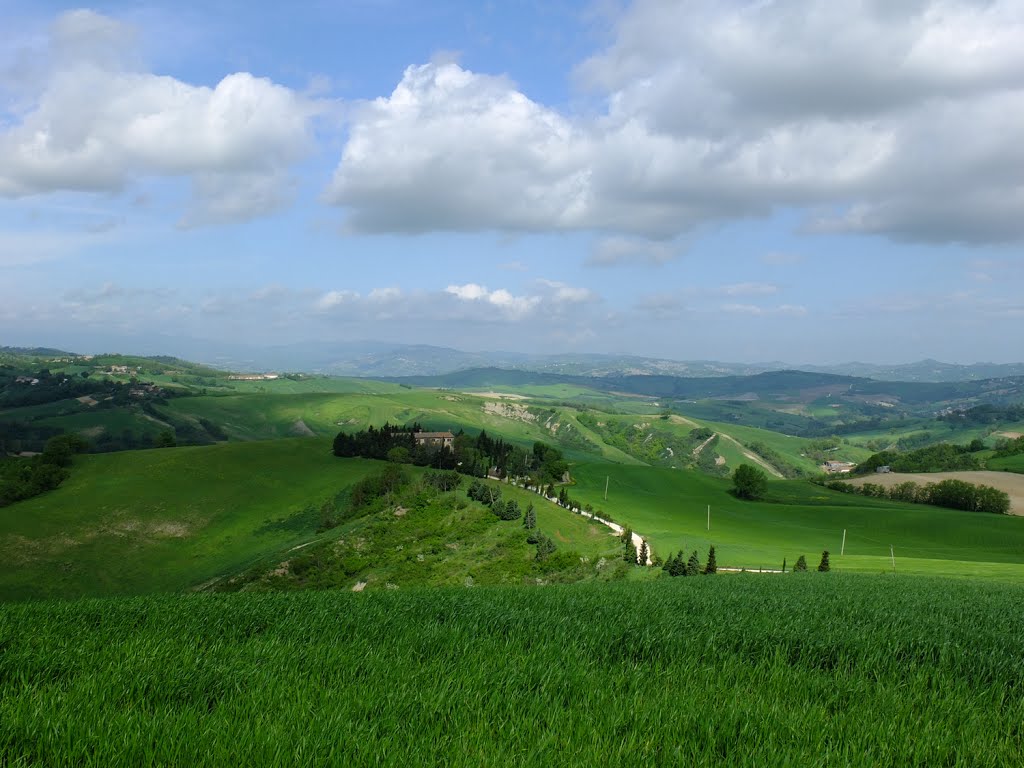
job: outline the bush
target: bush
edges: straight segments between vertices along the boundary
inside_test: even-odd
[[[830,571],[830,567],[829,556],[830,554],[828,550],[823,551],[821,560],[817,570],[820,572],[826,572]]]
[[[747,464],[742,464],[733,472],[733,494],[741,499],[754,500],[762,498],[767,490],[767,477],[762,470]]]

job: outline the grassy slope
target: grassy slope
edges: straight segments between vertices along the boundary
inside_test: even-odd
[[[720,566],[779,568],[786,557],[790,565],[803,553],[814,566],[825,548],[833,552],[832,566],[848,570],[876,571],[890,568],[889,545],[895,547],[898,569],[909,572],[983,574],[1024,577],[1024,518],[970,513],[842,495],[802,481],[775,481],[770,484],[770,495],[777,503],[739,501],[727,493],[731,482],[695,473],[654,468],[593,464],[577,467],[572,496],[606,511],[650,538],[655,552],[664,556],[680,548],[690,551],[697,549],[704,558],[709,544],[714,544]],[[839,557],[843,529],[847,529],[846,556]],[[608,501],[602,500],[606,477],[610,478]],[[711,505],[711,531],[707,532],[707,505]]]
[[[988,469],[1024,473],[1024,453],[1013,456],[989,459],[986,465]]]
[[[265,561],[283,559],[290,548],[318,539],[350,534],[345,528],[318,535],[316,508],[351,483],[381,468],[381,462],[337,459],[331,455],[329,440],[309,438],[116,453],[77,457],[71,478],[55,491],[0,509],[0,561],[14,565],[0,572],[0,598],[133,594],[184,589]],[[606,528],[590,523],[524,490],[503,486],[506,497],[518,498],[522,507],[532,501],[536,505],[539,527],[554,539],[559,547],[596,558],[616,547]],[[457,540],[465,531],[448,531],[448,540]]]
[[[364,589],[544,583],[621,578],[627,569],[621,558],[623,546],[609,528],[568,512],[534,494],[502,484],[502,498],[518,500],[521,511],[533,502],[537,517],[538,530],[551,537],[558,549],[543,561],[536,560],[536,547],[528,542],[522,520],[500,521],[487,507],[466,497],[467,478],[461,488],[452,493],[424,492],[415,484],[379,512],[323,534],[326,540],[266,563],[263,567],[217,586],[225,590],[244,589],[351,588],[361,581]]]
[[[152,597],[139,599],[0,605],[0,641],[5,651],[0,672],[0,763],[14,765],[266,765],[569,766],[676,765],[1012,766],[1024,764],[1024,700],[1020,686],[1024,641],[1020,586],[965,581],[810,574],[784,577],[725,576],[535,589],[491,588],[352,593]]]
[[[0,561],[15,565],[0,572],[0,594],[8,597],[69,596],[79,594],[125,594],[182,589],[239,568],[269,550],[296,543],[309,535],[283,529],[258,535],[253,532],[266,522],[295,512],[334,493],[374,469],[375,462],[335,460],[328,441],[307,439],[128,452],[78,457],[70,479],[54,491],[0,510]]]
[[[169,409],[175,414],[206,418],[221,425],[233,439],[266,439],[294,435],[299,420],[318,435],[333,436],[341,429],[355,430],[372,424],[420,422],[426,429],[484,429],[525,445],[539,440],[558,445],[569,455],[587,456],[579,442],[562,443],[561,436],[539,423],[485,411],[486,399],[465,394],[400,388],[395,392],[374,395],[361,393],[341,394],[317,393],[286,395],[264,394],[185,398],[172,401]],[[635,463],[633,459],[601,443],[590,442],[589,451],[611,461]],[[576,436],[582,431],[569,410],[567,417],[577,429]]]

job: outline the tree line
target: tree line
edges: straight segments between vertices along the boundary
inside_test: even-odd
[[[71,464],[73,454],[80,452],[86,447],[85,441],[75,434],[67,434],[51,438],[40,455],[28,458],[14,457],[0,458],[0,508],[57,488],[70,474],[68,468]]]
[[[855,474],[861,475],[873,473],[878,467],[889,466],[893,472],[909,473],[918,472],[966,471],[982,469],[977,457],[972,454],[985,449],[984,443],[977,439],[966,445],[959,445],[948,443],[941,443],[902,453],[891,451],[884,451],[874,454],[855,468]]]
[[[489,435],[485,430],[474,436],[468,435],[461,429],[455,433],[451,448],[417,443],[415,434],[423,430],[420,424],[394,425],[386,423],[381,427],[370,426],[364,430],[352,433],[340,432],[334,439],[333,450],[334,456],[369,458],[456,471],[462,474],[478,477],[485,477],[492,473],[501,478],[511,477],[525,478],[529,484],[537,487],[550,486],[562,481],[568,470],[568,464],[558,449],[538,441],[529,450]]]
[[[876,483],[864,483],[858,486],[842,481],[833,481],[826,483],[826,487],[836,491],[861,495],[867,497],[931,505],[952,509],[1000,514],[1008,514],[1010,509],[1009,494],[990,486],[978,485],[955,479],[946,479],[936,483],[929,483],[922,486],[912,481],[901,482],[888,488]]]

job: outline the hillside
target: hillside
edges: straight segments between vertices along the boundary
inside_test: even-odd
[[[13,566],[0,572],[0,599],[140,594],[184,590],[235,576],[252,568],[257,576],[278,567],[293,549],[318,541],[365,537],[367,525],[397,519],[389,513],[324,530],[324,523],[343,516],[347,507],[346,488],[383,467],[381,462],[333,457],[328,440],[288,439],[77,457],[71,478],[55,491],[0,509],[0,560]],[[504,531],[493,528],[493,515],[477,507],[450,520],[442,515],[431,534],[463,551],[457,562],[436,568],[433,579],[442,583],[469,575],[474,565],[485,569],[496,548],[509,547]],[[536,503],[539,526],[564,549],[597,559],[619,547],[608,531],[524,491],[508,490]],[[367,575],[380,571],[380,586],[388,579],[383,570],[396,555],[382,543],[385,529],[378,526],[373,546],[364,552]],[[418,531],[399,535],[405,539],[423,537],[430,526],[416,514],[402,521],[419,526]],[[494,569],[482,582],[500,581],[504,573],[518,572],[519,566]],[[516,557],[530,559],[534,551],[518,534]],[[424,573],[401,581],[404,585],[433,583]],[[424,550],[412,545],[401,561]]]
[[[844,571],[891,572],[890,545],[895,549],[898,573],[986,575],[1017,579],[1024,577],[1024,518],[963,512],[842,494],[802,481],[771,481],[765,502],[740,501],[728,493],[732,483],[725,479],[652,467],[629,467],[594,463],[576,467],[573,494],[581,500],[607,510],[615,518],[646,534],[657,553],[663,556],[681,549],[688,553],[696,549],[703,559],[710,545],[715,545],[719,566],[780,569],[785,557],[790,567],[802,553],[810,561],[829,549],[833,567]],[[845,555],[839,555],[846,530]],[[707,529],[708,506],[712,528]]]

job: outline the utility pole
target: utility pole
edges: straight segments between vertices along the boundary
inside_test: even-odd
[[[707,530],[710,531],[710,505],[708,505],[707,508]]]
[[[845,553],[845,549],[846,529],[844,529],[841,550],[841,556]]]
[[[608,492],[609,478],[611,477],[606,475],[606,484],[604,494],[604,500],[606,501],[608,496]]]
[[[893,547],[891,544],[890,546],[890,551],[893,571],[895,574],[896,570]]]

